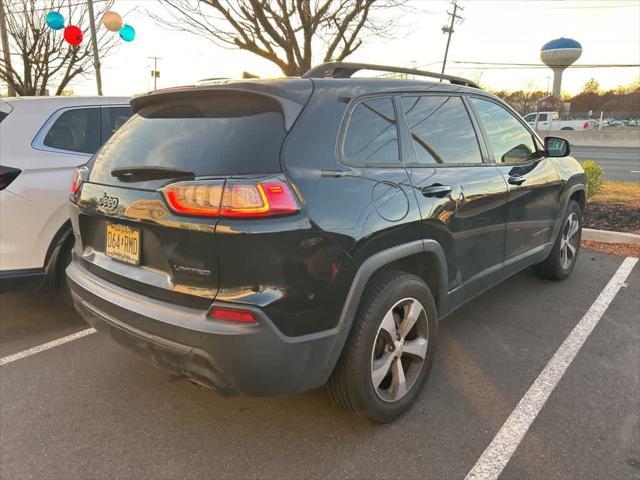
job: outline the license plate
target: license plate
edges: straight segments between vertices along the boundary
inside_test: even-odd
[[[106,236],[105,251],[106,255],[115,259],[132,264],[139,264],[140,258],[140,238],[141,240],[140,230],[128,226],[108,223],[106,230]]]

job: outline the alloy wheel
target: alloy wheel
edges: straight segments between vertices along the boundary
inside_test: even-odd
[[[565,271],[571,266],[576,256],[579,246],[579,235],[577,235],[580,226],[578,216],[576,213],[571,213],[567,219],[563,228],[560,248],[561,262],[562,267]]]
[[[396,402],[405,396],[412,388],[419,376],[424,364],[428,349],[428,321],[425,309],[419,301],[413,298],[405,298],[396,303],[385,315],[379,327],[372,351],[371,362],[371,378],[374,389],[379,398],[387,402]]]

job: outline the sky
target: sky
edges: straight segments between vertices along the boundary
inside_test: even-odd
[[[524,69],[507,69],[486,68],[454,62],[540,63],[539,53],[541,46],[549,40],[563,36],[577,39],[583,45],[583,54],[576,64],[640,64],[640,0],[460,0],[464,21],[456,27],[452,38],[446,72],[480,81],[482,85],[493,90],[547,89],[552,73],[548,68]],[[277,66],[248,52],[224,49],[201,37],[187,33],[167,30],[145,15],[144,10],[163,11],[156,0],[116,0],[112,9],[124,15],[125,21],[136,27],[136,39],[130,43],[123,42],[113,54],[103,60],[103,77],[104,93],[108,95],[130,95],[150,90],[153,86],[150,72],[152,65],[151,56],[160,56],[158,88],[189,84],[209,77],[239,77],[245,70],[263,76],[282,76]],[[439,72],[447,38],[440,29],[448,22],[447,11],[452,9],[449,1],[433,0],[411,0],[409,14],[396,11],[387,13],[397,19],[391,38],[367,37],[364,45],[346,60],[422,68]],[[640,68],[567,69],[563,77],[563,92],[577,94],[588,79],[597,78],[603,90],[630,83],[640,77]],[[73,82],[71,87],[76,94],[95,94],[95,81],[89,78]],[[313,58],[317,64],[322,58]]]

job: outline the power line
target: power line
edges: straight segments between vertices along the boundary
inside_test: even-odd
[[[539,66],[510,66],[491,66],[469,67],[456,67],[456,70],[531,70],[548,69],[549,67],[545,65]],[[612,65],[590,66],[573,65],[571,68],[579,69],[586,68],[592,69],[601,68],[639,68],[640,64],[638,65]]]
[[[494,66],[521,67],[534,67],[547,68],[547,65],[539,63],[522,63],[500,62],[491,62],[469,61],[456,61],[452,61],[457,64],[481,65]],[[639,67],[640,64],[569,64],[565,65],[557,65],[560,66],[575,68],[616,68],[635,67]]]

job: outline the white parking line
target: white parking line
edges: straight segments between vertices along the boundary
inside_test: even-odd
[[[71,334],[43,344],[0,358],[0,366],[8,364],[41,352],[64,344],[87,336],[96,332],[95,328],[89,328],[84,330]]]
[[[638,258],[628,257],[623,262],[611,279],[585,314],[559,348],[515,408],[492,441],[466,476],[466,480],[474,480],[478,479],[489,480],[497,479],[507,464],[533,422],[581,348],[613,300],[638,261]]]

